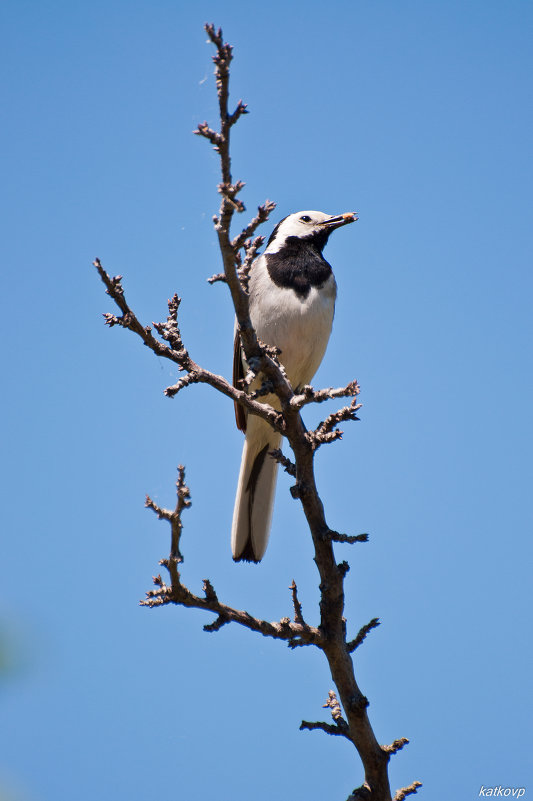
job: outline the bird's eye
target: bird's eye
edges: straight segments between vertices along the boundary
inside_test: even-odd
[[[306,215],[302,215],[300,218],[300,221],[307,223],[307,222],[311,222],[311,220],[310,216]]]

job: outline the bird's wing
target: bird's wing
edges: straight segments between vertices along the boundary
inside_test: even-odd
[[[233,378],[233,386],[239,389],[243,389],[241,382],[244,377],[244,371],[242,347],[238,327],[236,326],[234,342]],[[246,413],[244,408],[236,402],[234,402],[236,423],[238,429],[245,433],[246,431]]]

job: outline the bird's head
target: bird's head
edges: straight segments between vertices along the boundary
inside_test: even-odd
[[[276,225],[268,241],[265,253],[277,253],[290,239],[296,239],[312,242],[321,251],[333,230],[337,228],[357,220],[357,214],[353,212],[332,216],[319,211],[300,211],[287,216]]]

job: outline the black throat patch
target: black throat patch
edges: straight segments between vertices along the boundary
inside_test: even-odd
[[[321,249],[326,245],[329,232],[324,232],[320,237],[316,236],[308,239],[293,236],[289,236],[279,251],[275,253],[265,253],[267,268],[271,279],[277,286],[292,289],[302,300],[307,297],[312,287],[321,287],[332,274],[332,268],[322,255]]]

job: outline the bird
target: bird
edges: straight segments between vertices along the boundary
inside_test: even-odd
[[[300,211],[287,216],[276,225],[262,254],[253,261],[249,275],[249,314],[257,336],[265,344],[279,349],[279,359],[294,391],[311,381],[323,358],[332,329],[337,289],[332,269],[322,253],[331,233],[338,228],[359,219],[354,211],[334,216],[318,211]],[[257,415],[248,414],[240,404],[235,403],[236,424],[245,436],[234,508],[231,536],[233,561],[260,562],[266,550],[269,538],[274,502],[278,464],[268,453],[280,447],[282,436]],[[242,378],[248,372],[236,323],[234,346],[233,385],[242,388]],[[279,400],[275,394],[269,394],[259,399],[280,410]],[[261,375],[255,377],[248,390],[258,389],[262,383]]]

